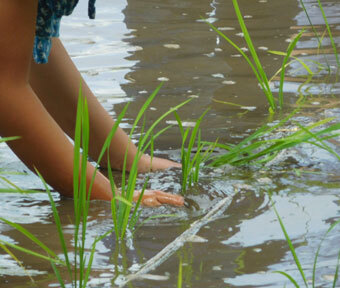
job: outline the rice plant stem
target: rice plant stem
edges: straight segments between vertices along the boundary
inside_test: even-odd
[[[286,55],[283,61],[281,68],[281,73],[279,91],[279,105],[280,109],[283,109],[283,88],[285,73],[285,68],[291,54],[297,43],[301,37],[304,32],[304,30],[302,30],[289,45],[287,51]]]
[[[236,14],[242,31],[245,39],[254,61],[256,65],[258,71],[261,77],[261,81],[264,85],[266,89],[264,90],[266,93],[269,102],[272,109],[275,110],[276,106],[274,101],[273,98],[267,77],[260,62],[253,44],[246,26],[243,19],[237,0],[233,0],[233,3]]]
[[[338,67],[340,67],[340,62],[337,51],[336,45],[334,41],[330,27],[322,5],[320,0],[317,0],[324,20],[326,25],[327,29],[330,39],[334,52],[334,56],[335,55]]]

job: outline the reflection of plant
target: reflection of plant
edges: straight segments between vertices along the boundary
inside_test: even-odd
[[[200,125],[203,118],[208,111],[207,109],[200,117],[196,122],[194,127],[192,130],[190,140],[188,136],[190,131],[190,127],[184,130],[182,122],[178,114],[174,112],[175,117],[179,126],[182,138],[181,153],[182,175],[182,192],[184,195],[187,191],[188,187],[191,187],[193,183],[197,183],[199,179],[199,173],[201,164],[205,162],[213,151],[216,145],[216,143],[209,145],[201,141],[201,134]],[[193,157],[191,159],[191,154],[196,141],[197,145],[196,151]],[[188,146],[186,149],[185,146],[188,138],[189,140]]]
[[[303,280],[305,287],[309,287],[306,276],[295,250],[295,249],[290,238],[281,218],[273,203],[273,208],[277,217],[286,240],[295,262],[296,266],[298,269]],[[312,287],[314,288],[315,286],[316,267],[319,254],[323,242],[327,236],[340,222],[340,220],[338,220],[329,227],[329,228],[322,238],[315,254],[313,267],[312,280]],[[340,264],[340,249],[339,251],[337,260],[337,264],[335,270],[334,278],[332,287],[335,288],[338,279],[338,275]],[[292,276],[285,272],[281,271],[277,271],[275,272],[283,275],[288,278],[290,282],[294,284],[295,287],[300,287],[296,280]]]

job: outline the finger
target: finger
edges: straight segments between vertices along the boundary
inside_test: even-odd
[[[163,205],[154,197],[147,197],[142,199],[142,203],[144,206],[153,207],[157,207]]]
[[[184,204],[184,198],[181,196],[168,193],[165,193],[161,191],[156,191],[156,197],[158,201],[162,204],[168,204],[176,206],[183,206]]]

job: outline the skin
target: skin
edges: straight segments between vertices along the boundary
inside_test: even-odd
[[[37,169],[51,186],[63,195],[73,197],[73,146],[67,138],[65,133],[72,138],[74,134],[77,99],[80,81],[82,81],[83,94],[87,99],[89,108],[90,128],[90,140],[89,153],[93,160],[97,158],[107,136],[115,122],[100,104],[80,75],[59,39],[54,39],[48,64],[36,64],[32,59],[32,53],[35,30],[35,23],[38,0],[0,0],[0,133],[1,137],[14,136],[21,136],[19,140],[11,141],[7,143],[20,159],[32,170]],[[127,170],[130,168],[137,150],[134,144],[129,140],[127,135],[122,129],[118,129],[110,147],[110,163],[113,168],[122,169],[125,151],[128,146]],[[164,204],[183,206],[183,197],[158,191],[146,191],[141,203],[148,206],[158,206]],[[138,166],[139,172],[153,171],[173,167],[181,167],[178,163],[155,157],[151,163],[149,155],[143,155]],[[102,173],[97,173],[90,199],[112,200],[112,195],[109,181]],[[90,183],[94,168],[89,162],[87,168],[87,183]],[[139,192],[135,192],[134,201],[138,199]],[[101,164],[104,168],[107,164],[104,160]]]

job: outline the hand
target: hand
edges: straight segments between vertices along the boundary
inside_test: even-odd
[[[181,196],[163,192],[158,190],[145,190],[141,201],[141,204],[145,206],[154,207],[160,206],[166,204],[177,206],[183,206],[184,204],[184,198]],[[137,202],[139,198],[141,192],[139,191],[135,191],[133,199],[135,203],[136,202]]]
[[[139,162],[138,172],[143,173],[148,172],[152,172],[160,170],[164,170],[172,167],[181,168],[182,166],[181,164],[170,160],[157,157],[153,157],[151,162],[151,158],[148,154],[144,154]]]

